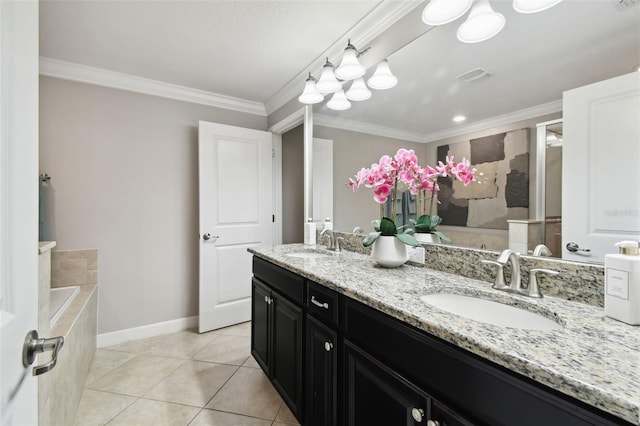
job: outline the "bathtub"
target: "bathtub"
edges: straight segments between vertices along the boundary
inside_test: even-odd
[[[53,327],[65,310],[71,303],[80,290],[80,286],[70,286],[68,287],[58,287],[50,289],[50,326]]]

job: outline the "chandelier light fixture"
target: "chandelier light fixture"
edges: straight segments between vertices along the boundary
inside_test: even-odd
[[[478,43],[489,39],[499,33],[505,27],[505,16],[493,10],[488,0],[431,0],[422,12],[422,19],[425,24],[434,26],[447,24],[461,17],[470,10],[468,17],[462,25],[457,29],[457,38],[461,41],[467,43]],[[517,12],[525,14],[540,12],[556,5],[563,0],[513,0],[513,7]]]
[[[327,57],[318,81],[310,73],[306,80],[303,92],[298,98],[299,102],[310,105],[322,102],[327,94],[334,94],[327,103],[327,107],[334,110],[345,110],[351,107],[351,101],[363,101],[372,97],[372,92],[368,89],[384,90],[394,87],[399,80],[392,74],[386,59],[377,64],[375,71],[365,83],[364,75],[368,69],[359,62],[358,58],[369,50],[358,51],[349,40],[345,49],[339,65],[336,69]],[[343,86],[346,81],[352,81],[351,85],[345,94]]]

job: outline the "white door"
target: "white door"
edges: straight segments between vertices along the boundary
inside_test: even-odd
[[[24,368],[22,361],[22,347],[27,332],[37,328],[38,288],[38,204],[38,2],[0,1],[0,26],[2,46],[0,53],[0,90],[1,96],[0,119],[0,350],[0,409],[2,425],[36,425],[38,421],[37,380],[32,376],[30,367]]]
[[[563,98],[564,131],[563,154],[563,229],[562,233],[563,259],[603,262],[605,254],[615,252],[614,242],[627,239],[637,240],[640,233],[640,72],[632,73],[565,92]],[[580,248],[573,252],[567,249],[567,243],[574,243]]]
[[[250,320],[252,257],[246,248],[261,245],[271,245],[273,240],[272,159],[272,134],[267,132],[199,121],[199,212],[200,218],[199,283],[199,331],[204,332]]]

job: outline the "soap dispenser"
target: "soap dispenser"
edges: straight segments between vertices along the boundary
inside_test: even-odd
[[[312,218],[308,218],[307,222],[304,225],[304,244],[307,245],[315,245],[316,243],[316,224],[314,223]]]
[[[619,248],[619,254],[609,254],[605,256],[605,296],[604,307],[605,315],[631,325],[640,325],[640,242],[632,241],[621,241],[614,245]]]

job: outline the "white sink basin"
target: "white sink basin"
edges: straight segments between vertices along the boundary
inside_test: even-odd
[[[486,299],[455,294],[440,293],[422,296],[421,300],[440,309],[468,319],[503,327],[507,327],[530,330],[561,330],[563,326],[550,319],[538,314],[513,306]]]
[[[331,255],[323,253],[312,251],[301,251],[303,252],[299,252],[287,253],[286,256],[291,257],[297,258],[312,259],[323,258],[330,257]]]

